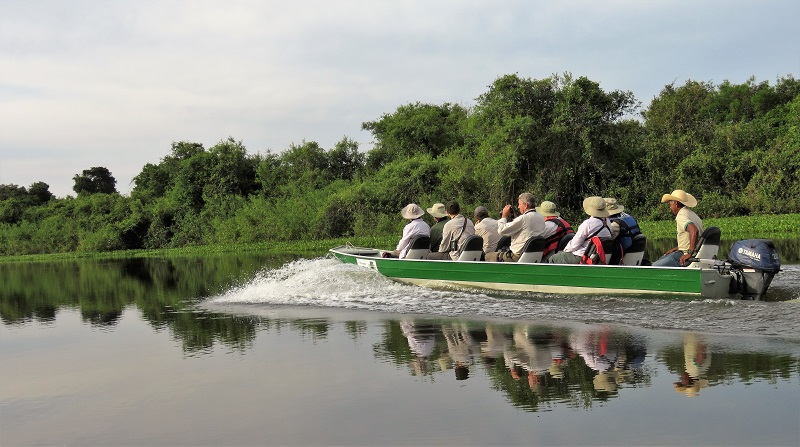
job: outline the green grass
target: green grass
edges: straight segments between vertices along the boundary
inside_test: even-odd
[[[400,235],[389,235],[378,237],[356,237],[320,240],[275,241],[236,245],[230,244],[163,249],[102,252],[79,252],[10,256],[0,257],[0,263],[9,262],[39,262],[74,259],[103,259],[161,257],[193,257],[227,253],[254,253],[282,255],[295,254],[302,256],[322,256],[332,247],[349,243],[353,245],[389,249],[394,248]],[[800,238],[800,213],[786,215],[770,215],[712,219],[704,219],[705,227],[716,226],[722,229],[723,240],[733,240],[758,238],[779,239],[793,239]],[[640,222],[640,227],[649,240],[670,239],[675,237],[675,224],[673,220],[652,222]]]

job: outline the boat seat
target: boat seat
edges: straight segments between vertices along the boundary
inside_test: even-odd
[[[430,237],[428,236],[419,235],[412,238],[410,243],[410,247],[406,255],[405,259],[426,259],[430,252]]]
[[[696,261],[689,264],[689,267],[702,268],[704,264],[708,264],[708,262],[695,262],[698,261],[705,261],[716,260],[719,249],[721,237],[721,232],[720,228],[714,226],[706,228],[700,237],[697,245],[689,260]]]
[[[462,245],[458,259],[458,261],[480,261],[483,255],[483,238],[478,235],[469,235]]]
[[[612,239],[611,250],[610,252],[606,249],[604,244],[604,250],[606,250],[606,253],[610,253],[610,259],[607,258],[607,265],[622,265],[624,255],[622,247],[620,243],[616,239]]]
[[[524,263],[541,263],[546,240],[544,237],[539,236],[535,236],[528,239],[523,247],[521,256],[517,262]]]
[[[563,251],[566,246],[573,238],[575,234],[576,233],[572,232],[565,235],[561,238],[555,251],[555,252],[559,252]]]
[[[509,236],[501,236],[498,242],[496,249],[496,251],[502,251],[502,249],[508,249],[510,246],[511,241],[511,237]]]
[[[622,265],[631,266],[637,266],[642,265],[646,247],[646,237],[642,234],[638,234],[632,237],[632,244],[624,254]]]
[[[719,249],[721,237],[721,230],[717,227],[708,227],[703,233],[692,257],[699,259],[716,259]]]

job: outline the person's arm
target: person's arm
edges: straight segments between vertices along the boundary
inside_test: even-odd
[[[504,235],[512,236],[518,232],[523,228],[524,224],[524,220],[521,216],[517,218],[510,222],[508,222],[508,219],[511,215],[511,205],[506,205],[502,212],[503,217],[498,222],[498,230],[499,234]]]
[[[694,251],[695,251],[698,238],[699,232],[698,228],[691,221],[687,225],[686,230],[689,234],[690,240],[689,253],[682,254],[680,261],[681,265],[684,265],[689,258],[692,257]]]
[[[453,219],[449,219],[443,228],[442,235],[442,239],[440,244],[438,248],[438,252],[450,252],[450,245],[452,234],[452,227],[451,222],[453,222]]]
[[[541,236],[545,238],[547,238],[551,236],[556,233],[557,230],[558,232],[558,225],[552,221],[546,221],[545,224],[545,228],[543,233]]]
[[[404,227],[402,236],[396,248],[396,251],[402,251],[410,242],[412,238],[412,230],[411,232],[412,225],[409,223]]]
[[[568,242],[563,251],[572,253],[573,252],[582,246],[588,235],[589,230],[588,228],[589,226],[588,221],[584,221],[584,222],[580,224],[574,235],[572,239]]]
[[[620,224],[616,221],[612,221],[611,225],[610,226],[611,235],[612,239],[617,239],[620,233],[621,229]]]

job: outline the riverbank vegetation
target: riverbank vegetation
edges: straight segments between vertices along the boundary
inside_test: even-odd
[[[43,181],[28,186],[0,185],[0,256],[55,253],[88,253],[139,250],[143,253],[184,247],[242,247],[247,246],[294,247],[332,241],[396,238],[404,224],[398,212],[409,201],[425,206],[457,198],[468,211],[480,204],[488,207],[494,217],[522,191],[532,192],[538,200],[556,201],[567,219],[578,224],[583,218],[581,199],[592,194],[616,198],[643,223],[646,232],[674,232],[668,207],[660,204],[660,196],[677,188],[685,189],[700,199],[696,211],[706,219],[750,216],[740,224],[722,225],[725,237],[773,236],[778,231],[796,235],[800,213],[800,81],[784,76],[773,85],[751,79],[741,84],[688,81],[682,86],[668,85],[644,109],[630,91],[603,91],[597,82],[567,74],[536,80],[508,74],[495,80],[473,105],[408,103],[361,126],[375,137],[373,149],[364,152],[346,135],[330,150],[307,140],[278,152],[249,153],[243,142],[228,138],[208,149],[198,142],[174,142],[160,162],[143,166],[129,195],[117,194],[112,173],[104,167],[93,167],[74,177],[76,196],[55,199]]]

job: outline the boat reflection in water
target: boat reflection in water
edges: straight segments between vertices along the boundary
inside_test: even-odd
[[[715,356],[713,365],[711,350],[703,335],[688,333],[657,348],[654,353],[648,353],[648,346],[654,344],[647,336],[612,327],[592,326],[579,328],[488,322],[483,325],[474,322],[417,320],[405,319],[397,323],[407,341],[408,356],[403,352],[394,353],[398,362],[405,358],[411,375],[433,380],[438,375],[454,375],[456,380],[465,380],[483,372],[495,388],[506,393],[516,406],[533,410],[548,402],[558,402],[577,407],[591,407],[594,401],[618,397],[625,388],[651,387],[657,370],[664,367],[676,377],[673,385],[676,391],[690,397],[698,396],[703,388],[721,384],[737,377],[748,380],[761,377],[772,381],[798,368],[798,358],[792,355],[780,356],[766,362],[758,360],[763,354],[726,352]]]

